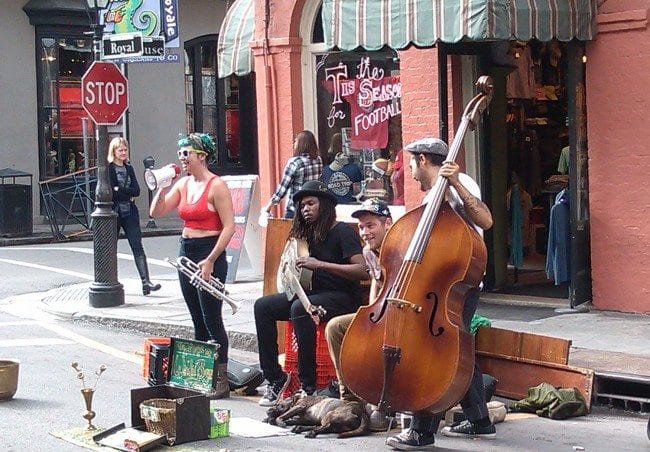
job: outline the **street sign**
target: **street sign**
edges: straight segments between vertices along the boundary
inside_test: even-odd
[[[116,125],[128,107],[128,81],[116,65],[109,62],[94,61],[82,78],[82,105],[96,125]]]
[[[122,58],[129,57],[134,57],[142,55],[143,51],[143,40],[142,33],[120,33],[122,34],[104,35],[102,41],[102,54],[104,59]]]
[[[165,42],[164,37],[143,37],[143,51],[142,56],[147,57],[164,58],[165,54]]]

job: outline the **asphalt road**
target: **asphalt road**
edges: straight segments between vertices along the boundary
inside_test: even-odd
[[[0,356],[20,359],[21,365],[18,392],[12,400],[0,402],[0,449],[10,451],[75,451],[83,449],[49,434],[83,426],[84,406],[80,392],[82,384],[70,364],[77,361],[90,376],[102,363],[108,367],[98,382],[93,407],[97,414],[93,422],[99,427],[107,427],[123,422],[130,424],[130,389],[145,386],[141,376],[141,349],[146,333],[118,330],[97,325],[53,319],[39,310],[31,293],[69,284],[92,280],[92,243],[66,244],[0,248],[0,269],[4,276],[0,281]],[[642,451],[650,448],[646,435],[647,414],[628,413],[596,407],[589,416],[561,421],[554,421],[531,415],[512,416],[497,426],[498,438],[494,440],[472,440],[441,437],[437,439],[437,450],[448,451]],[[175,450],[261,450],[265,451],[310,450],[335,451],[354,449],[362,451],[385,450],[384,435],[376,434],[370,436],[340,440],[330,434],[313,440],[298,435],[252,438],[237,436],[188,444]],[[257,405],[257,398],[234,397],[219,402],[220,407],[231,409],[233,417],[261,421],[266,411]],[[145,238],[145,247],[152,261],[176,254],[176,237]],[[126,254],[119,264],[121,273],[134,278],[135,272],[126,242],[120,241],[119,251]],[[168,275],[172,269],[152,264],[152,274]],[[535,316],[553,315],[542,309]],[[234,355],[244,361],[255,357]],[[86,379],[86,384],[95,384],[91,377]]]

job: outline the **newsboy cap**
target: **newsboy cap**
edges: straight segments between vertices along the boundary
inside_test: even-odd
[[[407,145],[405,148],[407,151],[416,154],[434,154],[439,155],[445,157],[448,155],[448,148],[447,144],[443,141],[437,138],[424,138]]]
[[[300,190],[295,193],[293,197],[294,205],[300,203],[301,199],[307,196],[315,196],[319,198],[325,198],[330,199],[336,206],[337,202],[336,197],[329,191],[326,185],[322,182],[318,180],[313,180],[305,183]]]

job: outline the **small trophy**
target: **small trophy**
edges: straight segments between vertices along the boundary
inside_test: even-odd
[[[97,428],[92,424],[92,420],[97,415],[92,409],[92,401],[96,386],[102,374],[106,370],[106,366],[103,363],[95,372],[96,377],[94,385],[91,387],[86,387],[86,376],[82,369],[76,361],[70,364],[77,373],[77,379],[81,380],[82,384],[81,392],[85,403],[85,410],[82,416],[88,423],[86,430],[94,430]]]

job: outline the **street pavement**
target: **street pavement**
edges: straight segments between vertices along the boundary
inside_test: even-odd
[[[595,310],[588,303],[585,310],[569,310],[568,300],[483,293],[478,313],[492,320],[492,325],[496,327],[557,337],[571,340],[570,364],[603,372],[613,372],[650,377],[650,315]],[[142,296],[140,280],[134,278],[120,280],[124,287],[125,303],[121,306],[106,308],[94,308],[90,306],[88,292],[90,283],[75,284],[28,296],[32,302],[20,309],[42,310],[54,315],[72,320],[83,320],[133,329],[155,336],[193,337],[193,330],[190,317],[183,300],[177,280],[173,272],[166,273],[162,279],[156,279],[156,272],[152,270],[152,280],[162,283],[162,289],[147,296]],[[228,305],[224,303],[224,321],[233,349],[250,353],[251,359],[256,359],[257,344],[253,312],[254,301],[262,294],[262,281],[243,272],[238,272],[236,281],[225,286],[232,298],[241,302],[241,306],[233,316]],[[35,243],[49,243],[52,239],[48,225],[36,225],[33,237],[1,239],[0,245]],[[159,219],[155,229],[143,227],[143,236],[181,233],[178,219]],[[90,239],[89,234],[77,234],[72,239]]]

